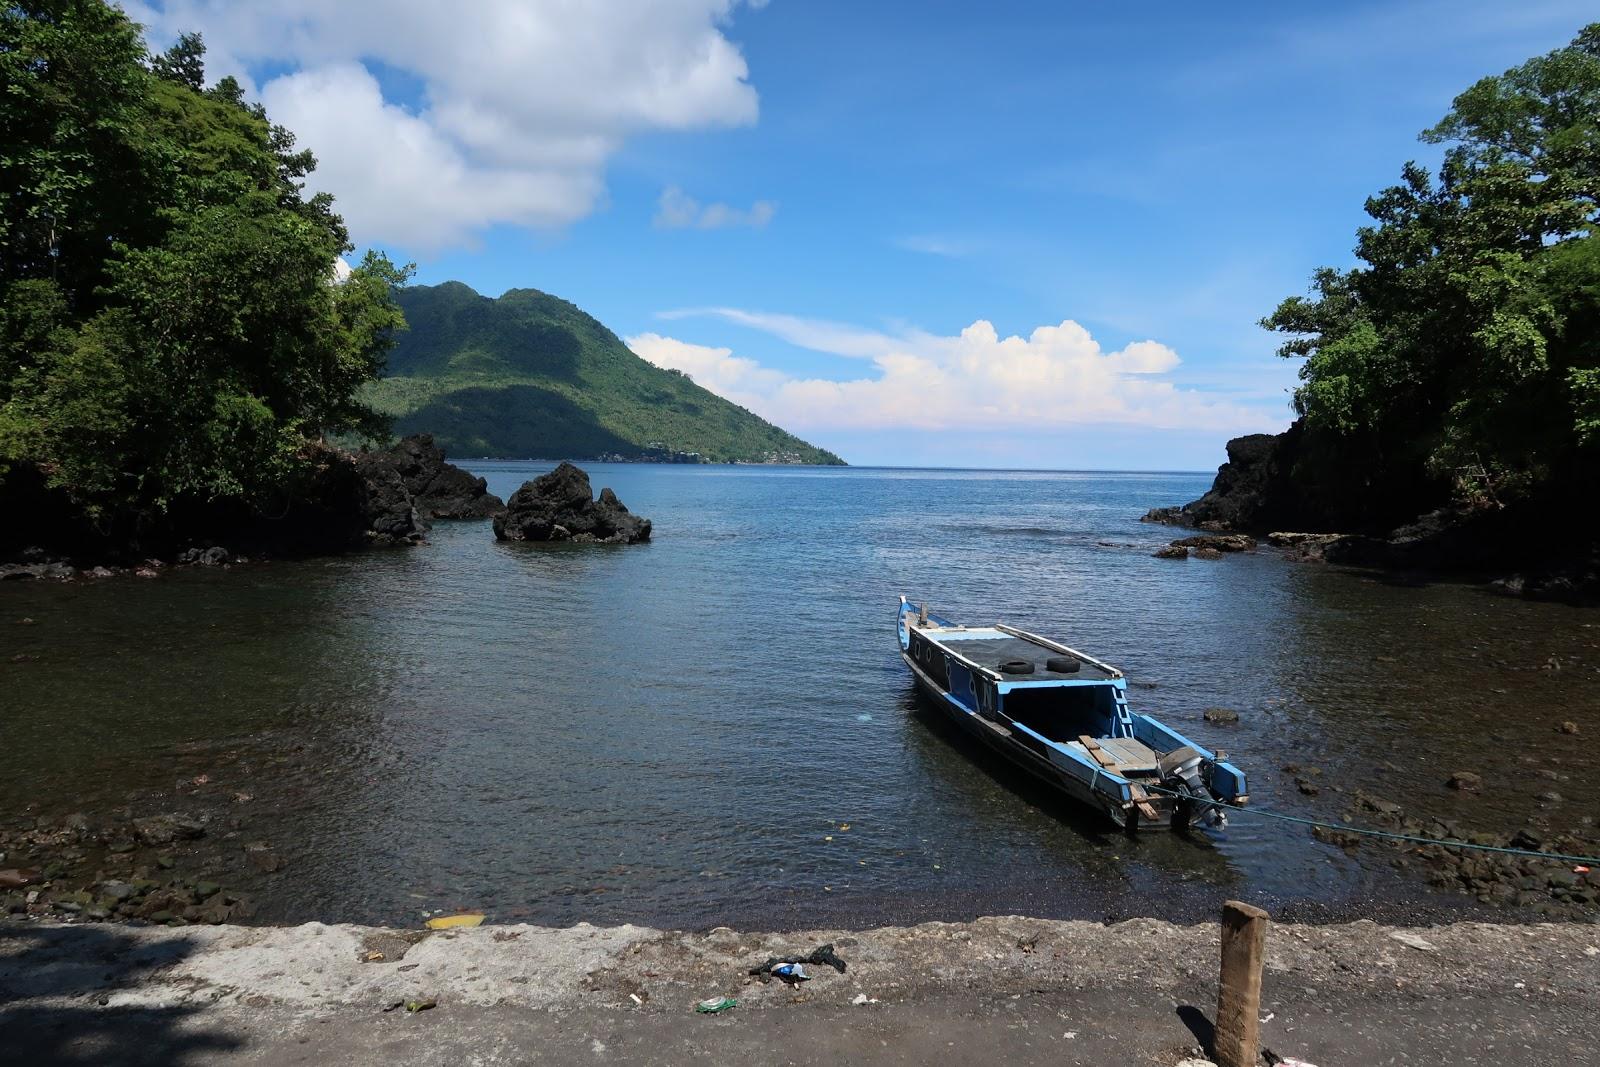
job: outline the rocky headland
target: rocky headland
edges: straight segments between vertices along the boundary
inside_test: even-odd
[[[652,521],[630,513],[610,488],[603,488],[597,500],[593,495],[588,475],[570,462],[562,462],[555,470],[523,484],[507,502],[505,510],[493,518],[496,539],[512,541],[546,541],[615,544],[634,544],[648,541],[651,535]]]
[[[488,518],[504,508],[482,480],[452,465],[428,435],[416,435],[383,450],[350,451],[319,445],[309,448],[299,472],[268,507],[247,508],[237,503],[177,502],[165,515],[124,522],[99,520],[83,512],[63,493],[49,487],[41,471],[25,465],[14,467],[0,484],[0,511],[9,518],[0,531],[0,580],[102,578],[123,574],[153,577],[172,565],[227,566],[264,558],[325,555],[373,547],[419,544],[426,538],[430,520]]]
[[[1215,535],[1245,535],[1262,538],[1303,561],[1453,575],[1488,581],[1507,593],[1590,601],[1600,598],[1600,547],[1588,523],[1576,522],[1570,505],[1539,499],[1505,504],[1486,493],[1467,504],[1420,488],[1410,497],[1362,499],[1359,494],[1324,492],[1304,481],[1301,462],[1311,447],[1302,420],[1281,434],[1252,434],[1227,442],[1227,458],[1206,494],[1186,504],[1151,508],[1141,521],[1192,528]],[[1255,547],[1237,542],[1227,544],[1187,537],[1156,553],[1166,558],[1216,557],[1198,548],[1228,553]]]
[[[383,463],[393,468],[405,485],[418,512],[426,519],[444,519],[449,520],[490,518],[504,510],[504,502],[487,490],[486,479],[474,476],[447,462],[444,451],[436,445],[432,434],[415,434],[402,439],[386,451],[376,454]]]

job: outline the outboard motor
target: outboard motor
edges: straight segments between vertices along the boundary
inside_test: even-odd
[[[1213,761],[1191,746],[1184,746],[1161,757],[1157,764],[1163,787],[1177,794],[1173,819],[1181,826],[1191,826],[1196,822],[1221,828],[1226,826],[1226,813],[1218,803],[1222,799],[1213,792],[1209,780]]]

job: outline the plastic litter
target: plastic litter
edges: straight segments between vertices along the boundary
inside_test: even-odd
[[[804,956],[770,957],[760,966],[750,969],[749,974],[759,978],[764,982],[769,982],[777,967],[787,964],[810,964],[816,966],[832,966],[842,975],[846,970],[846,962],[836,955],[832,942],[821,946]],[[794,980],[785,976],[784,980],[794,984]]]
[[[432,1009],[438,1005],[435,998],[422,998],[424,999],[400,1000],[386,1004],[381,1010],[386,1013],[392,1012],[403,1007],[407,1013],[415,1013]]]
[[[738,1006],[738,1001],[732,997],[722,996],[699,1001],[695,1006],[696,1013],[717,1014]]]
[[[1316,1067],[1316,1065],[1301,1059],[1281,1056],[1269,1049],[1263,1049],[1263,1055],[1272,1067]]]
[[[810,980],[810,976],[805,973],[802,963],[786,963],[773,968],[771,974],[791,985]]]
[[[481,925],[485,920],[485,916],[481,913],[466,913],[432,918],[427,920],[425,924],[427,928],[437,930],[444,929],[474,927]]]

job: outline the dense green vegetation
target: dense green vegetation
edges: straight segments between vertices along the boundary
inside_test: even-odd
[[[428,431],[450,453],[467,456],[587,458],[609,453],[637,458],[653,444],[679,452],[695,452],[712,461],[840,463],[837,456],[816,448],[698,386],[680,372],[658,368],[634,354],[605,326],[567,301],[530,289],[511,290],[496,300],[480,295],[462,283],[454,282],[432,287],[414,285],[398,295],[409,326],[388,359],[388,377],[370,387],[366,394],[373,406],[393,417],[398,432]]]
[[[329,432],[378,430],[378,418],[357,399],[358,387],[377,374],[401,316],[391,294],[405,275],[381,256],[369,254],[342,284],[334,283],[335,260],[352,247],[327,195],[304,197],[302,180],[316,162],[228,77],[205,89],[201,39],[188,35],[164,55],[148,55],[137,26],[101,0],[24,0],[0,6],[0,479],[30,473],[102,526],[135,528],[157,521],[183,503],[227,501],[242,507],[266,506],[308,463],[308,444]]]
[[[1358,232],[1356,268],[1318,271],[1312,296],[1287,299],[1263,324],[1291,335],[1280,353],[1305,360],[1295,402],[1306,426],[1294,477],[1331,515],[1375,521],[1402,517],[1446,501],[1495,507],[1521,503],[1557,510],[1600,489],[1600,236],[1600,23],[1585,28],[1570,45],[1474,85],[1455,99],[1452,110],[1422,138],[1448,147],[1437,177],[1414,163],[1403,168],[1401,183],[1370,198],[1365,207],[1375,222]]]

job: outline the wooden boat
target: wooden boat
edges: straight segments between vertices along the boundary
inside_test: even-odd
[[[902,596],[897,622],[901,653],[921,689],[949,719],[1011,762],[1074,799],[1095,807],[1126,830],[1225,823],[1224,805],[1244,805],[1248,800],[1245,774],[1226,760],[1226,753],[1208,751],[1153,718],[1130,711],[1122,671],[1065,645],[1009,626],[964,627],[914,607]]]

